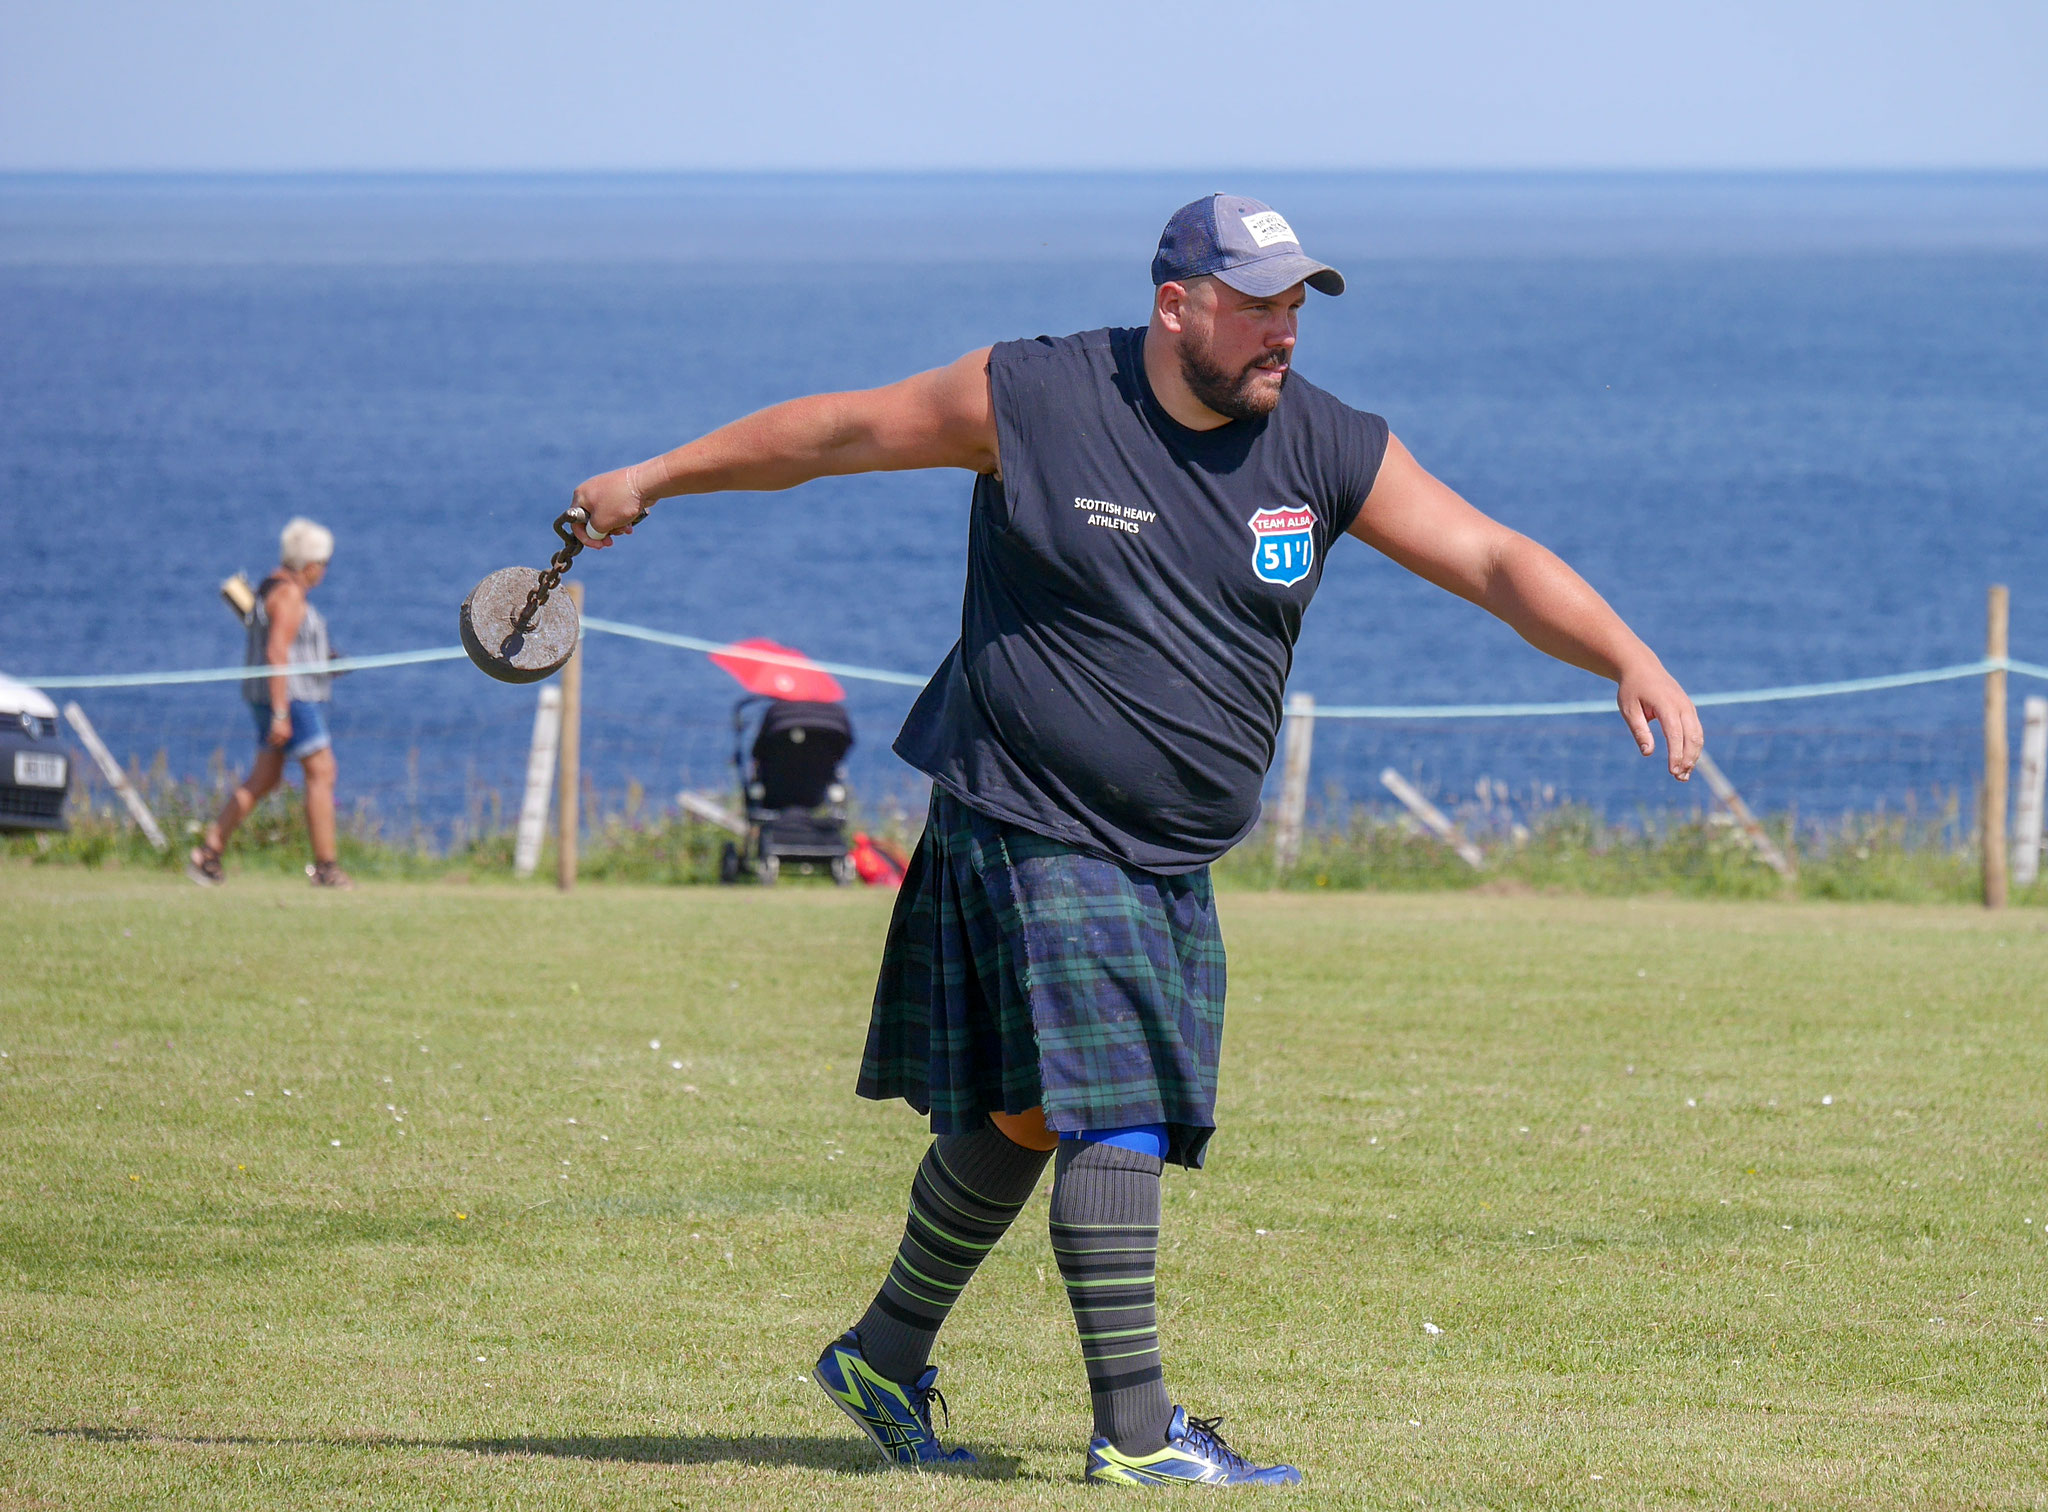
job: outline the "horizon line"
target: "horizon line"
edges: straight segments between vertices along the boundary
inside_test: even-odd
[[[1815,165],[1517,166],[1513,165],[1284,167],[1271,165],[1086,167],[1030,166],[973,167],[923,166],[806,167],[790,166],[538,167],[27,167],[0,165],[0,179],[466,179],[843,178],[1146,178],[1194,174],[1317,177],[1587,179],[1660,178],[2019,178],[2048,176],[2048,160],[2038,164],[1979,165]]]

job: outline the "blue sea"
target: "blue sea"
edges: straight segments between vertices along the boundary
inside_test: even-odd
[[[223,575],[269,567],[282,521],[306,513],[334,528],[340,549],[318,600],[351,654],[452,644],[458,600],[488,570],[543,560],[571,486],[785,396],[886,382],[992,340],[1144,320],[1150,246],[1172,208],[1221,184],[1179,176],[830,176],[569,178],[0,178],[0,496],[10,547],[0,610],[0,670],[26,675],[218,666],[239,660],[240,629],[215,596]],[[2048,175],[1770,176],[1241,175],[1227,185],[1280,206],[1314,253],[1347,271],[1352,292],[1305,310],[1298,368],[1352,404],[1381,413],[1427,467],[1581,568],[1696,692],[1814,681],[1971,660],[1982,653],[1986,585],[2011,584],[2014,655],[2048,662]],[[823,481],[786,494],[671,501],[625,547],[577,563],[591,614],[714,639],[764,635],[833,661],[928,673],[956,635],[969,480],[933,472]],[[1585,698],[1605,685],[1544,659],[1504,628],[1347,540],[1335,550],[1300,647],[1292,686],[1329,705]],[[1811,815],[1970,796],[1980,746],[1976,683],[1708,712],[1709,745],[1754,805]],[[493,684],[460,662],[346,678],[334,703],[344,802],[440,839],[516,807],[535,692]],[[1617,720],[1603,717],[1320,725],[1314,785],[1326,804],[1376,800],[1388,764],[1455,804],[1498,784],[1523,802],[1574,798],[1623,816],[1704,802],[1635,754]],[[728,783],[733,683],[699,656],[593,636],[587,654],[585,764],[607,808],[637,781],[657,808],[680,787]],[[251,734],[234,685],[78,694],[117,752],[194,776],[247,761]],[[919,780],[888,751],[912,690],[850,681],[856,789],[872,807],[919,802]]]

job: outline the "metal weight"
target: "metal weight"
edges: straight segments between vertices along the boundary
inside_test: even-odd
[[[610,533],[594,530],[583,507],[574,506],[552,522],[561,544],[545,570],[510,566],[483,579],[460,606],[459,625],[463,646],[473,662],[489,676],[509,684],[541,681],[565,665],[577,647],[581,618],[569,599],[550,597],[584,545],[572,528],[580,524],[594,540],[603,541]],[[630,523],[637,524],[649,513],[643,506]]]
[[[562,543],[545,570],[516,567],[502,569],[482,580],[460,606],[459,625],[463,647],[478,668],[499,681],[525,683],[542,680],[561,668],[575,651],[580,633],[580,616],[568,598],[552,599],[552,592],[583,547],[572,527],[580,523],[588,529],[588,517],[581,507],[573,507],[553,522],[553,529]]]
[[[547,678],[564,666],[576,648],[580,629],[579,615],[567,595],[550,596],[539,607],[528,629],[522,632],[515,627],[542,574],[533,568],[514,566],[494,572],[478,583],[461,605],[459,619],[462,644],[473,662],[489,676],[507,683],[531,683]]]

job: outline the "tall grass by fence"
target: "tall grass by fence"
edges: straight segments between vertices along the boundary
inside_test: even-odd
[[[1778,814],[1764,820],[1774,839],[1798,860],[1798,879],[1789,885],[1760,860],[1723,815],[1702,810],[1649,813],[1613,821],[1582,805],[1546,800],[1539,788],[1517,796],[1496,785],[1450,810],[1486,858],[1482,869],[1470,867],[1393,805],[1352,804],[1333,796],[1312,807],[1296,863],[1277,876],[1269,836],[1258,833],[1217,865],[1216,879],[1225,888],[1548,891],[1614,896],[1657,894],[1703,897],[1978,902],[1983,894],[1974,825],[1960,795],[1952,792],[1899,808],[1813,820]],[[5,864],[131,868],[176,873],[201,826],[215,812],[230,780],[221,766],[206,780],[173,778],[159,765],[131,774],[174,842],[165,854],[152,850],[102,784],[81,780],[72,796],[70,833],[10,836],[0,852]],[[673,885],[715,885],[724,831],[688,817],[634,783],[611,794],[586,786],[579,875],[586,881]],[[430,831],[384,820],[366,803],[341,816],[340,856],[346,869],[370,879],[513,880],[513,815],[479,800],[453,842],[438,844]],[[286,786],[267,798],[234,837],[228,867],[289,874],[302,869],[310,856],[299,793]],[[902,848],[915,843],[922,813],[907,803],[856,814],[855,824]],[[2015,904],[2048,907],[2048,882],[2014,891]],[[532,886],[552,876],[552,859],[545,855]]]

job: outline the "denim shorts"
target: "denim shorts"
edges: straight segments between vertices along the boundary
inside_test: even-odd
[[[289,705],[291,728],[290,739],[284,751],[287,758],[301,760],[331,747],[332,740],[325,716],[325,704],[294,700]],[[259,749],[270,749],[268,738],[271,724],[271,710],[268,704],[249,704]]]

